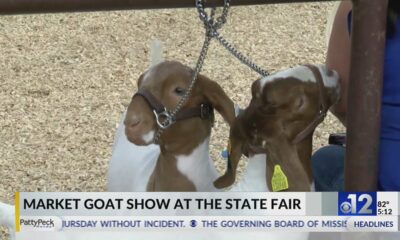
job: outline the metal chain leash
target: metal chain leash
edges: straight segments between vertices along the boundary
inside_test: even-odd
[[[263,76],[269,76],[268,72],[260,67],[240,52],[221,35],[218,31],[226,22],[231,0],[224,0],[224,5],[221,16],[215,18],[215,6],[211,11],[210,16],[206,13],[203,0],[196,0],[196,7],[205,29],[205,38],[194,72],[191,82],[184,95],[178,103],[174,110],[170,111],[166,110],[162,114],[165,119],[161,122],[157,121],[159,127],[153,141],[154,143],[158,143],[161,135],[166,128],[175,123],[175,117],[189,98],[195,84],[198,76],[203,66],[208,50],[212,38],[216,38],[221,45],[240,61],[258,73]]]
[[[269,75],[271,74],[267,71],[263,69],[256,64],[247,57],[245,56],[240,52],[233,46],[224,38],[217,32],[215,37],[220,43],[226,49],[242,63],[246,65],[258,73],[262,76],[265,77]]]
[[[196,66],[191,82],[185,93],[185,94],[178,103],[175,109],[165,115],[166,117],[163,123],[159,124],[159,127],[157,132],[154,138],[154,143],[158,143],[160,137],[164,130],[174,123],[175,123],[175,117],[177,113],[178,113],[189,98],[192,91],[198,75],[201,69],[205,59],[211,39],[211,37],[207,36],[204,41],[202,49],[198,60]]]
[[[170,112],[166,111],[164,114],[166,119],[160,124],[157,132],[153,140],[154,143],[158,143],[162,133],[167,128],[175,122],[175,117],[177,113],[181,110],[183,106],[189,98],[192,91],[196,82],[198,76],[203,66],[208,50],[212,37],[211,31],[205,26],[205,39],[195,68],[194,73],[189,86],[186,91],[184,95],[178,103],[174,110]],[[230,4],[226,4],[230,0],[225,0],[225,6],[224,7],[222,15],[215,20],[215,12],[216,8],[212,8],[211,15],[207,22],[213,26],[213,29],[217,29],[221,28],[226,21],[226,16],[228,15],[229,5]],[[200,14],[199,5],[202,1],[198,0],[196,3],[197,8]],[[205,12],[203,8],[203,14]]]
[[[211,33],[212,37],[213,37],[218,40],[218,42],[242,63],[246,65],[264,77],[270,75],[270,73],[257,65],[256,63],[245,56],[240,52],[231,44],[218,32],[218,28],[210,22],[206,12],[205,13],[203,2],[202,0],[197,0],[197,7],[200,17],[200,18],[203,22],[207,30]],[[223,15],[221,17],[221,21],[226,22],[226,19],[228,11],[227,9],[225,13],[225,7],[229,8],[230,4],[230,0],[226,0],[225,3]]]

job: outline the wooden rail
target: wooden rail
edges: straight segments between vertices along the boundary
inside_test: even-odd
[[[88,11],[98,11],[119,10],[142,9],[173,8],[178,8],[195,7],[195,0],[0,0],[0,14],[19,14],[42,13],[69,12]],[[231,5],[247,5],[266,4],[279,3],[304,2],[333,1],[331,0],[233,0]],[[224,0],[208,0],[206,4],[208,6],[219,6],[223,5]]]

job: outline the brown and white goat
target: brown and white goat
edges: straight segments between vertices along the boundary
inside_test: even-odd
[[[310,158],[312,151],[312,136],[316,127],[323,119],[329,107],[338,100],[340,93],[338,74],[322,65],[308,66],[298,66],[255,81],[252,86],[252,98],[248,107],[238,117],[232,126],[230,134],[231,149],[226,173],[215,182],[216,188],[224,188],[234,183],[236,175],[236,169],[242,153],[252,154],[255,148],[261,150],[267,154],[265,176],[268,190],[272,190],[271,180],[275,166],[280,165],[288,180],[289,186],[288,191],[309,191],[312,183],[312,174]],[[248,159],[250,164],[253,159]]]
[[[212,109],[216,109],[230,125],[235,118],[233,103],[218,84],[203,75],[199,75],[190,97],[181,110],[187,116],[196,111],[202,111],[202,106],[211,106],[211,111],[205,117],[197,116],[187,117],[177,121],[162,132],[157,145],[152,144],[159,127],[154,112],[158,105],[162,105],[167,109],[172,110],[176,106],[188,87],[194,73],[192,69],[176,61],[163,61],[157,64],[153,64],[138,80],[138,93],[134,95],[127,109],[123,123],[119,127],[114,145],[113,155],[109,166],[108,179],[108,191],[215,191],[213,181],[219,176],[209,155],[209,139],[213,122],[213,116]]]

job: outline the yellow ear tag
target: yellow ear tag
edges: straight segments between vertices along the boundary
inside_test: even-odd
[[[286,190],[289,188],[288,180],[286,176],[282,170],[280,165],[275,165],[274,167],[274,171],[271,182],[272,187],[272,191],[274,192]]]

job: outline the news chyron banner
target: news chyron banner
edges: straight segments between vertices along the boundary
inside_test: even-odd
[[[183,239],[241,239],[307,239],[308,232],[370,232],[393,233],[400,239],[399,226],[399,193],[393,192],[315,193],[292,193],[232,192],[206,193],[199,192],[183,193],[145,192],[139,193],[36,193],[21,192],[16,194],[16,231],[18,240],[47,239],[134,239],[172,239],[179,236]]]

